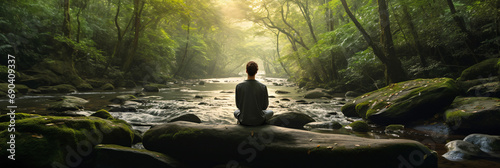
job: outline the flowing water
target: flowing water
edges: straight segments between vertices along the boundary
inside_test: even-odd
[[[165,123],[174,118],[186,114],[194,114],[200,118],[203,123],[214,124],[237,124],[232,114],[236,109],[234,95],[235,86],[244,80],[243,76],[242,77],[225,78],[194,80],[171,85],[171,88],[160,89],[158,93],[146,93],[143,103],[137,103],[137,112],[109,112],[116,118],[122,119],[132,124],[134,129],[144,132],[148,130],[150,126]],[[336,121],[344,125],[360,118],[346,118],[340,111],[341,107],[350,100],[345,98],[343,94],[335,95],[330,99],[323,98],[319,99],[303,99],[305,91],[297,88],[292,84],[281,78],[261,78],[256,79],[267,85],[269,94],[269,109],[278,114],[286,112],[300,112],[310,116],[317,121]],[[85,110],[73,112],[80,115],[89,115],[100,109],[109,109],[108,105],[113,103],[109,101],[119,95],[134,95],[140,88],[135,89],[118,89],[114,91],[79,92],[67,94],[52,94],[46,95],[34,94],[23,95],[16,98],[17,112],[45,114],[50,114],[45,109],[60,96],[69,95],[83,98],[90,101],[85,106]],[[325,133],[344,134],[369,138],[385,139],[398,138],[412,139],[420,142],[435,150],[441,155],[447,152],[444,146],[448,141],[465,138],[463,135],[449,135],[449,130],[444,124],[438,124],[408,128],[402,133],[385,134],[383,128],[373,127],[373,131],[366,133],[356,133],[343,128],[338,130],[326,129],[317,129],[312,131]],[[500,167],[500,161],[483,159],[457,162],[453,162],[439,157],[439,167]],[[7,99],[0,99],[0,107],[7,107]],[[284,94],[276,91],[291,92]],[[200,85],[201,80],[204,84]]]

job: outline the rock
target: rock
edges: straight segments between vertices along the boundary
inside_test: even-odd
[[[205,83],[204,81],[201,81],[197,84],[202,85],[206,84]]]
[[[86,83],[84,83],[79,85],[75,88],[79,91],[92,91],[93,89],[93,88],[90,84]]]
[[[459,92],[453,79],[447,78],[437,78],[433,79],[419,79],[392,84],[383,88],[363,95],[354,99],[352,103],[344,105],[341,110],[347,116],[352,116],[354,111],[360,116],[376,124],[384,125],[395,124],[407,124],[413,122],[430,118],[436,114],[442,112],[445,108],[451,104]]]
[[[478,148],[480,147],[475,146],[475,145],[465,141],[459,140],[455,140],[450,142],[449,142],[445,145],[448,150],[448,152],[442,155],[445,158],[452,161],[458,161],[477,158],[485,157],[489,156]]]
[[[55,87],[51,86],[40,86],[42,87],[38,87],[37,90],[39,90],[41,94],[49,94],[58,93],[58,91]]]
[[[404,125],[397,124],[394,124],[386,126],[384,132],[387,134],[402,133],[404,132]]]
[[[72,96],[63,96],[56,102],[51,104],[48,108],[48,110],[51,110],[59,112],[66,111],[73,111],[83,109],[83,105],[87,103],[88,103],[88,101],[84,99],[78,97]]]
[[[133,138],[132,144],[134,144],[141,143],[143,138],[142,132],[138,130],[133,130],[134,134],[134,140]],[[138,126],[145,126],[143,125],[135,125]]]
[[[25,85],[17,84],[11,85],[11,88],[14,87],[14,90],[16,94],[19,93],[26,94],[29,90],[29,88]],[[7,97],[10,83],[0,83],[0,91],[1,97]]]
[[[479,147],[480,150],[493,156],[500,158],[500,136],[496,135],[497,136],[492,135],[480,134],[471,134],[464,138],[464,141],[468,142],[475,145]]]
[[[185,114],[183,115],[182,115],[171,120],[169,122],[181,121],[185,121],[197,123],[201,123],[201,121],[199,117],[193,114]]]
[[[53,87],[57,90],[58,93],[69,93],[77,91],[75,90],[77,89],[73,86],[68,84],[60,84],[62,85],[57,85]]]
[[[355,121],[348,125],[349,126],[351,127],[353,131],[360,132],[368,132],[369,130],[369,126],[366,122],[362,121]]]
[[[128,167],[136,167],[159,168],[173,168],[186,167],[180,163],[172,158],[160,153],[155,152],[142,149],[137,149],[115,145],[107,145],[99,144],[94,148],[95,160],[95,165],[92,167],[107,167],[111,168]]]
[[[112,99],[109,101],[115,104],[123,104],[127,101],[129,100],[136,99],[136,97],[132,95],[121,95],[117,96],[113,99]]]
[[[458,86],[459,86],[462,92],[465,93],[472,87],[475,86],[492,82],[496,82],[500,81],[498,76],[492,76],[494,77],[484,78],[476,79],[464,81],[456,81]]]
[[[146,92],[159,92],[159,88],[155,86],[150,85],[146,85],[145,87],[144,85],[143,91]]]
[[[283,101],[290,101],[290,99],[284,98],[279,100]]]
[[[470,97],[495,97],[500,98],[500,82],[489,82],[491,83],[487,83],[479,85],[472,87],[467,90],[466,95]]]
[[[361,117],[356,111],[355,106],[356,108],[356,104],[352,103],[348,103],[341,107],[341,110],[344,115],[344,116],[349,117]]]
[[[500,98],[480,97],[457,97],[445,113],[445,118],[446,122],[455,133],[465,134],[476,133],[496,134],[500,134],[500,113]]]
[[[196,94],[194,98],[197,99],[202,99],[204,97],[197,95]]]
[[[210,104],[205,102],[201,102],[197,105],[208,105]]]
[[[307,130],[318,129],[339,129],[343,127],[341,124],[335,121],[327,121],[323,122],[312,122],[308,123],[303,127]]]
[[[361,93],[354,91],[349,91],[345,93],[345,97],[350,98],[352,98],[357,97],[363,95]]]
[[[26,85],[18,84],[17,85],[16,83],[15,88],[19,93],[25,94],[28,93],[29,89]]]
[[[124,106],[121,106],[117,107],[113,107],[108,111],[111,112],[136,112],[138,111],[136,107]]]
[[[98,117],[104,119],[113,119],[113,118],[109,112],[103,109],[102,109],[100,110],[99,110],[96,112],[90,115],[91,116]]]
[[[492,58],[483,61],[468,68],[463,71],[461,75],[457,80],[460,81],[464,81],[482,78],[485,78],[499,75],[499,66],[497,66],[497,65],[500,60],[499,58]]]
[[[304,125],[311,122],[315,122],[316,121],[309,116],[305,114],[296,112],[287,112],[289,113],[284,113],[273,116],[268,122],[269,124],[279,126],[290,128],[300,129],[304,129]]]
[[[368,162],[370,167],[381,168],[401,166],[401,160],[416,159],[420,164],[412,166],[430,168],[437,167],[437,155],[418,142],[410,140],[396,139],[370,139],[353,136],[336,134],[323,134],[303,130],[291,129],[269,125],[251,127],[238,125],[208,125],[180,121],[156,126],[145,133],[143,144],[147,150],[160,152],[175,158],[191,167],[211,167],[224,164],[231,166],[236,165],[246,167],[285,167],[366,167]]]
[[[125,146],[131,146],[133,135],[129,125],[122,120],[106,120],[96,117],[68,117],[46,116],[39,116],[35,117],[16,120],[15,145],[16,152],[15,159],[15,163],[6,157],[11,154],[5,149],[9,148],[7,143],[0,143],[0,148],[5,150],[0,150],[0,161],[3,167],[52,167],[54,164],[59,165],[71,165],[66,162],[68,158],[83,158],[89,155],[94,146],[98,144],[115,144]],[[9,122],[1,122],[0,127],[0,142],[10,142],[8,138],[11,133],[7,131]],[[75,160],[71,160],[74,166]]]
[[[315,90],[308,91],[305,95],[304,98],[309,99],[316,99],[324,97],[331,98],[333,97],[319,89],[315,89]]]
[[[274,92],[277,94],[288,94],[291,92],[286,91],[278,90]]]
[[[234,93],[234,91],[228,91],[230,90],[226,91],[222,91],[219,93]]]
[[[112,85],[113,84],[107,83],[100,87],[102,90],[113,90],[116,88]]]

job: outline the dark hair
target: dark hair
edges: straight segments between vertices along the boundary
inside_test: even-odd
[[[249,76],[253,76],[257,73],[258,67],[257,63],[253,61],[249,61],[251,62],[248,62],[246,66],[246,70]]]

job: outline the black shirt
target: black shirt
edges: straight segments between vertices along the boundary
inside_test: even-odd
[[[246,80],[236,86],[236,107],[240,110],[240,114],[238,117],[238,121],[243,125],[262,125],[265,121],[263,110],[266,110],[269,104],[268,99],[268,94],[267,87],[263,84],[255,80]]]

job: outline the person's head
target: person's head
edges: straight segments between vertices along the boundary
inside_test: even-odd
[[[247,63],[246,67],[246,71],[249,77],[250,76],[255,76],[255,74],[256,74],[258,70],[258,66],[256,62],[252,61],[251,61]]]

